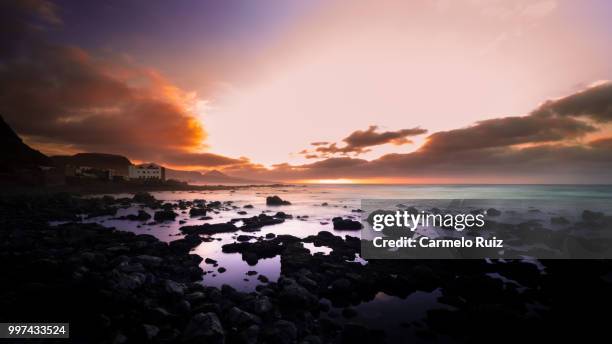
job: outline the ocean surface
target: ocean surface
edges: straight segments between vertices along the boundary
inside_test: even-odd
[[[241,259],[241,254],[227,254],[222,252],[222,245],[236,241],[236,237],[241,234],[263,236],[268,233],[293,235],[302,238],[325,230],[341,236],[347,235],[358,236],[360,232],[334,231],[331,219],[338,216],[360,220],[361,215],[353,210],[360,209],[362,199],[468,199],[491,200],[518,199],[529,203],[529,207],[538,207],[545,216],[560,214],[568,217],[577,216],[585,209],[603,211],[609,215],[612,211],[612,185],[361,185],[344,184],[340,185],[309,185],[265,187],[257,187],[233,190],[177,192],[153,192],[155,198],[169,202],[184,200],[203,199],[207,201],[232,201],[233,209],[209,214],[212,220],[201,220],[197,217],[191,218],[188,211],[180,214],[175,221],[154,224],[114,219],[122,215],[135,214],[139,208],[153,214],[153,210],[136,206],[120,210],[115,217],[106,216],[82,220],[141,234],[150,234],[165,242],[181,238],[180,226],[227,222],[232,218],[249,217],[264,213],[272,215],[279,211],[293,215],[293,219],[287,219],[284,223],[265,227],[259,232],[242,232],[215,234],[212,242],[204,242],[191,252],[206,258],[211,258],[219,262],[218,268],[203,262],[201,266],[205,272],[202,284],[219,287],[228,284],[241,291],[253,291],[258,284],[257,275],[251,277],[246,273],[252,270],[274,282],[280,276],[280,256],[260,260],[255,266],[251,266]],[[387,319],[399,316],[411,321],[423,317],[428,309],[450,307],[436,302],[439,291],[429,293],[417,292],[404,299],[379,293],[374,300],[356,306],[360,316],[354,321],[362,321],[371,324],[379,324],[393,335],[401,335],[403,329],[387,329]],[[265,205],[266,196],[276,195],[291,202],[291,205],[277,207]],[[312,253],[329,254],[330,248],[304,244]],[[364,264],[368,263],[358,255],[354,260]],[[219,266],[227,269],[222,274],[217,271]],[[114,193],[113,197],[132,197],[127,194],[121,196]],[[247,215],[239,215],[237,211],[246,211]],[[251,204],[254,208],[243,208]],[[185,222],[179,225],[179,219]]]

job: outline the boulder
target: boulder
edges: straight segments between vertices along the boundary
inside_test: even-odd
[[[209,312],[207,313],[198,313],[194,315],[186,326],[183,332],[183,340],[187,342],[201,342],[215,344],[223,344],[225,341],[225,334],[221,323],[218,317],[215,313]]]
[[[189,212],[190,216],[193,217],[202,216],[206,216],[207,212],[208,211],[204,208],[191,208]]]
[[[336,230],[360,230],[363,228],[362,224],[358,221],[356,221],[348,219],[344,219],[340,217],[336,217],[332,219],[333,224],[333,228]]]
[[[154,220],[158,222],[169,221],[174,221],[178,214],[171,210],[163,210],[161,211],[156,211],[154,215]]]
[[[271,206],[275,206],[290,205],[292,204],[288,201],[282,199],[278,196],[274,195],[275,196],[270,196],[266,197],[266,205]]]

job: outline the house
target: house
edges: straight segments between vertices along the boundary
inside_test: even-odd
[[[66,177],[73,178],[86,179],[109,180],[113,180],[115,172],[111,169],[107,169],[95,168],[87,166],[80,166],[66,165],[65,172]]]
[[[129,166],[129,179],[152,179],[165,180],[165,168],[156,164],[152,163],[147,163],[145,164],[135,165]]]

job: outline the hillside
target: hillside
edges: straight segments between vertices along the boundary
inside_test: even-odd
[[[39,166],[53,166],[52,162],[47,156],[25,144],[21,139],[5,121],[0,115],[0,172],[12,172],[17,170],[37,168]]]
[[[62,169],[68,164],[76,166],[85,166],[103,169],[113,169],[117,175],[127,176],[129,168],[132,164],[130,160],[124,156],[104,153],[79,153],[71,156],[53,156],[51,158],[57,167]]]

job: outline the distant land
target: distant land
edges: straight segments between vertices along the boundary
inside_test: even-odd
[[[85,166],[100,169],[113,169],[117,175],[127,176],[129,168],[133,163],[126,157],[121,155],[102,153],[79,153],[72,155],[59,155],[49,157],[25,144],[10,126],[9,126],[0,115],[0,178],[17,181],[16,177],[20,177],[26,170],[38,175],[40,166],[54,167],[63,173],[66,165]],[[196,171],[185,171],[166,168],[166,179],[172,179],[184,182],[200,184],[274,184],[274,182],[251,179],[247,179],[230,176],[214,169],[203,173]]]
[[[128,158],[120,155],[101,153],[79,153],[71,156],[53,156],[51,157],[56,167],[62,168],[69,164],[76,166],[85,166],[102,169],[114,169],[118,175],[127,176],[129,167],[133,164]],[[273,182],[233,177],[216,170],[214,170],[203,173],[196,171],[185,171],[166,168],[166,179],[172,179],[189,183],[212,184],[272,184]]]
[[[104,153],[80,153],[70,156],[66,155],[56,156],[52,156],[51,158],[57,168],[63,169],[66,165],[81,166],[85,166],[100,169],[113,169],[117,175],[128,176],[128,172],[129,168],[132,164],[130,160],[124,156]]]
[[[53,166],[52,162],[47,156],[25,144],[21,139],[5,121],[0,115],[0,173],[16,173],[24,169],[31,169],[36,168],[39,166]]]
[[[213,170],[203,173],[196,171],[183,171],[170,169],[166,169],[166,175],[167,179],[173,179],[193,183],[218,184],[273,184],[276,182],[251,179],[247,179],[230,176],[219,171]]]

